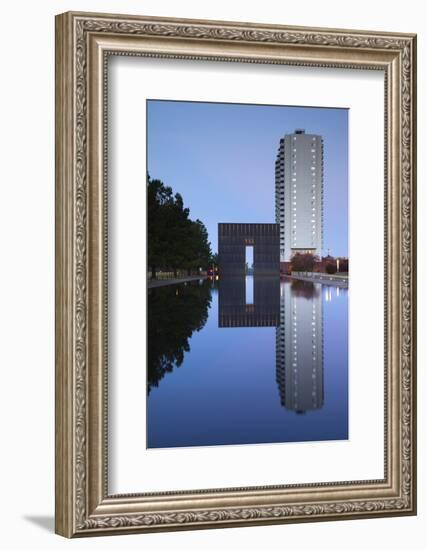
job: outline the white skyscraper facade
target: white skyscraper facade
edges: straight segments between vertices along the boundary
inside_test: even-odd
[[[280,141],[276,162],[275,184],[276,223],[280,225],[280,262],[289,262],[295,253],[310,253],[321,257],[323,249],[323,138],[318,135],[308,134],[302,129],[298,129],[292,134],[285,135]]]

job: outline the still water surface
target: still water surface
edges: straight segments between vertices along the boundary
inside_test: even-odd
[[[348,289],[292,280],[248,277],[224,280],[217,282],[207,280],[150,289],[148,295],[147,447],[151,448],[348,439]]]

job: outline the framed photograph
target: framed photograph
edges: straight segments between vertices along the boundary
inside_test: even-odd
[[[56,533],[68,537],[406,515],[416,514],[416,216],[416,36],[407,34],[68,12],[56,17]]]

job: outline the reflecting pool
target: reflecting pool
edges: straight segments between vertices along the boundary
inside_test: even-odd
[[[148,298],[147,440],[148,448],[330,440],[348,439],[348,289],[297,280],[256,277],[231,277],[217,281],[204,280],[149,289]]]

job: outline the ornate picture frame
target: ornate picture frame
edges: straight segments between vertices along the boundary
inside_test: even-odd
[[[70,12],[56,16],[56,511],[56,533],[70,537],[143,532],[408,515],[416,514],[416,99],[416,36],[411,34],[305,28],[230,22],[187,20]],[[110,55],[221,61],[377,70],[384,71],[385,85],[384,107],[385,133],[384,152],[385,172],[385,369],[384,478],[356,481],[189,491],[117,495],[108,494],[107,395],[107,249],[106,242],[107,60]]]

